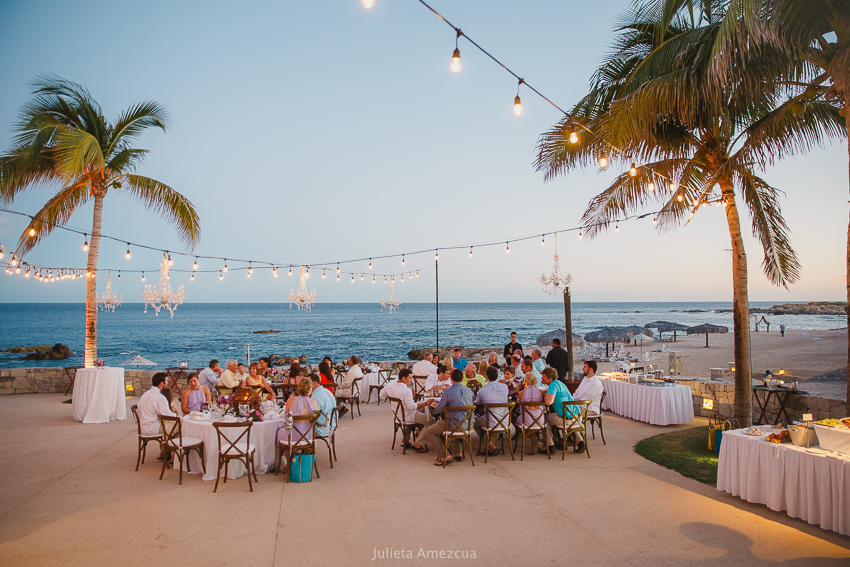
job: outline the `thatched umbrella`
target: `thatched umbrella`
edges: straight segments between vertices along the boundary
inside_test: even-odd
[[[708,333],[728,333],[728,327],[705,323],[700,325],[689,327],[685,329],[688,335],[697,334],[706,334],[706,343],[705,347],[709,348],[708,339]]]
[[[566,331],[563,329],[558,329],[544,334],[537,337],[536,342],[537,346],[542,347],[547,347],[551,346],[551,341],[556,338],[560,340],[562,344],[566,344]],[[576,345],[576,344],[580,345],[584,344],[584,340],[580,335],[573,333],[573,344]]]
[[[157,365],[157,363],[151,361],[138,354],[132,358],[121,363],[121,367],[136,365],[137,370],[140,365],[150,366],[153,365]]]
[[[588,342],[605,343],[606,347],[606,357],[609,356],[608,348],[608,344],[617,341],[628,342],[630,334],[625,329],[616,327],[609,327],[588,333],[584,336],[584,340]]]
[[[636,344],[639,339],[641,343],[640,346],[640,352],[641,360],[643,360],[642,349],[642,344],[644,340],[650,340],[654,337],[648,336],[642,333],[640,333],[630,337],[632,341],[633,340],[634,340]]]
[[[677,338],[676,331],[683,331],[687,329],[687,326],[673,322],[665,321],[657,321],[644,325],[645,328],[654,328],[658,329],[660,338],[660,333],[667,332],[674,332],[674,343]]]

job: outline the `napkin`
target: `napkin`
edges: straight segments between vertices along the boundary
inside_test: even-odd
[[[282,419],[282,417],[279,412],[273,411],[269,411],[263,416],[263,420],[266,421],[270,421],[275,420]]]

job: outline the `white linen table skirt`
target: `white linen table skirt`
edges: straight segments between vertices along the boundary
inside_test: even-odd
[[[276,438],[277,430],[285,425],[285,419],[278,420],[254,422],[251,431],[251,444],[255,446],[254,464],[257,474],[266,474],[276,463]],[[219,448],[217,434],[210,420],[202,421],[184,417],[182,421],[182,428],[183,436],[200,438],[204,444],[206,472],[203,477],[204,481],[215,480],[217,475],[218,455]],[[228,478],[234,479],[246,474],[246,469],[243,463],[232,460],[228,466]],[[189,462],[192,474],[201,474],[203,470],[196,451],[192,451],[189,455]]]
[[[377,402],[378,398],[379,392],[374,392],[370,400],[369,396],[370,392],[370,386],[379,384],[380,376],[378,372],[371,372],[364,374],[363,378],[360,383],[360,401],[364,403],[369,403],[373,400]]]
[[[781,444],[764,441],[762,437],[745,435],[744,430],[724,431],[720,449],[717,482],[717,489],[739,497],[749,502],[763,504],[775,511],[786,511],[790,517],[799,518],[813,525],[845,535],[850,535],[850,458],[842,458],[836,455],[814,454],[807,452],[805,448],[785,443]]]
[[[622,416],[656,425],[664,425],[690,423],[694,421],[694,412],[691,391],[689,387],[680,385],[672,386],[656,387],[611,380],[601,379],[606,395],[603,409],[611,411]]]
[[[80,368],[76,372],[72,397],[72,408],[74,420],[86,423],[105,423],[111,420],[126,420],[126,413],[124,368],[119,367]]]

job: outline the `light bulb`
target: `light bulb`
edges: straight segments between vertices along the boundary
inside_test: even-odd
[[[305,277],[308,278],[310,277],[310,274],[309,269],[308,267],[305,273]]]
[[[4,256],[4,254],[1,247],[0,250],[0,258],[1,260]]]
[[[143,271],[141,278],[141,281],[145,281],[145,275]]]
[[[173,262],[171,258],[170,254],[168,254],[167,261],[169,266],[173,266]]]
[[[193,270],[197,270],[198,268],[198,266],[197,259],[196,259],[193,264]]]
[[[677,183],[673,182],[672,181],[669,185],[669,188],[671,192],[675,192],[676,191],[678,187]]]
[[[607,158],[603,156],[599,158],[599,165],[601,168],[605,168],[607,166],[608,162]]]
[[[128,247],[126,252],[125,255],[126,259],[128,259],[128,261],[131,257],[131,253],[129,248],[129,244],[128,242]]]
[[[29,278],[30,276],[30,269],[27,269],[26,273],[25,274],[25,278]]]
[[[404,281],[404,277],[402,274],[401,279],[402,284]]]
[[[469,257],[472,258],[473,254],[473,250],[471,246],[469,252]]]
[[[509,245],[510,244],[506,243],[506,253],[510,253],[510,250]]]
[[[292,270],[290,267],[288,274],[290,276],[292,276]]]
[[[391,279],[391,283],[394,284],[395,282],[394,275]]]
[[[352,274],[351,281],[352,284],[355,283],[355,279],[353,275]]]
[[[336,268],[337,275],[338,273],[339,275],[340,271],[339,263]]]
[[[572,143],[574,144],[578,142],[578,136],[576,132],[574,131],[570,133],[569,139],[570,143]]]
[[[683,197],[682,195],[678,195],[677,199],[680,203],[681,202],[683,201]]]
[[[387,279],[385,276],[384,281],[385,285],[387,283]]]
[[[450,67],[452,71],[456,73],[460,71],[462,67],[461,65],[460,52],[458,48],[456,48],[453,53],[451,65]]]
[[[15,272],[16,274],[20,274],[21,270],[20,266],[17,266]]]
[[[648,185],[648,189],[652,192],[656,191],[655,190],[655,184],[652,182],[651,181]]]
[[[578,238],[581,239],[583,239],[583,233],[581,232],[579,232]]]
[[[223,274],[221,270],[220,269],[220,273],[219,280],[222,281],[223,279]]]
[[[522,106],[521,101],[519,96],[515,96],[514,107],[514,112],[516,116],[520,116],[522,113]]]
[[[13,267],[17,265],[17,260],[14,253],[10,263]]]
[[[274,268],[273,269],[273,275],[276,279],[278,276],[278,275],[276,267]]]
[[[360,280],[363,281],[364,277],[364,276],[361,272],[360,276]]]
[[[326,273],[323,269],[322,279],[325,279],[326,277]]]
[[[341,281],[340,279],[340,275],[337,275],[336,280],[337,282]]]
[[[374,5],[374,0],[361,0],[361,3],[363,7],[367,9],[371,9]]]
[[[375,280],[376,281],[374,276],[373,275],[372,283],[375,284]]]
[[[193,274],[191,276],[190,280],[193,281],[194,281],[195,277],[194,271]],[[120,279],[120,274],[119,277]]]
[[[222,271],[225,272],[229,271],[228,270],[228,267],[226,263],[226,260]]]
[[[439,254],[437,253],[435,253],[435,261],[438,261],[439,259]]]
[[[657,219],[655,218],[652,219],[653,224],[657,224]]]
[[[248,274],[249,276],[252,275],[253,271],[253,269],[251,265],[249,264]]]
[[[118,280],[119,278],[120,280],[121,276],[120,270],[117,277]]]
[[[633,162],[629,171],[630,176],[634,177],[635,176],[637,175],[637,167],[635,163]]]
[[[32,227],[29,231],[29,235],[31,238],[35,236],[36,234],[36,230],[33,228]]]
[[[545,246],[545,235],[543,235],[541,241],[541,245],[544,246]]]
[[[82,248],[84,252],[87,252],[89,249],[89,245],[86,237]]]
[[[405,258],[403,253],[402,262],[401,260],[401,265],[404,266],[405,264]]]
[[[618,232],[619,231],[619,227],[617,224],[615,227],[615,232]]]
[[[368,269],[369,267],[369,270],[372,270],[372,264],[371,257],[369,263]]]

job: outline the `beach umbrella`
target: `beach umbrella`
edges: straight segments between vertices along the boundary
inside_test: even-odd
[[[643,359],[642,352],[642,344],[644,340],[651,340],[654,338],[643,333],[639,333],[639,334],[631,336],[631,340],[634,340],[635,342],[640,341],[640,348],[641,360]]]
[[[137,355],[132,358],[121,363],[122,368],[123,367],[135,365],[138,370],[139,365],[151,366],[155,366],[158,364],[151,361],[137,354]]]
[[[676,331],[683,331],[687,329],[687,326],[673,322],[665,321],[656,321],[651,323],[644,325],[645,328],[654,328],[658,329],[659,333],[668,332],[674,332],[674,343],[677,338]]]
[[[626,331],[631,335],[642,334],[646,334],[652,339],[653,333],[644,327],[635,325],[634,325],[621,328]]]
[[[566,331],[563,329],[558,329],[538,336],[536,340],[536,345],[540,347],[547,347],[551,346],[551,341],[556,338],[560,340],[562,344],[562,346],[566,344]],[[584,344],[584,339],[579,335],[574,332],[572,336],[574,345],[577,344],[579,345]]]
[[[700,325],[689,327],[685,329],[688,335],[697,334],[706,334],[706,343],[705,347],[709,348],[708,339],[708,333],[728,333],[728,327],[705,323]]]
[[[609,356],[608,349],[608,344],[617,341],[628,342],[629,338],[629,332],[624,329],[616,327],[608,327],[600,330],[588,333],[584,336],[584,340],[588,342],[605,343],[606,347],[606,357]]]

